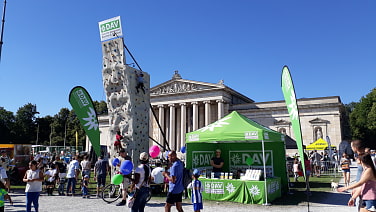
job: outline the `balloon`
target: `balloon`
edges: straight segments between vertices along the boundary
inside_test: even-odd
[[[123,179],[123,175],[121,174],[117,174],[113,176],[111,180],[112,184],[119,185],[122,183]]]
[[[181,147],[181,152],[184,153],[186,152],[186,146],[182,146],[184,147]]]
[[[153,158],[157,157],[158,156],[160,152],[160,148],[156,145],[154,145],[150,147],[149,152],[150,156]]]
[[[112,160],[112,165],[115,166],[117,166],[120,162],[121,161],[117,158],[114,158],[113,162]]]
[[[122,162],[120,166],[120,170],[123,175],[127,175],[131,173],[133,168],[133,164],[132,161],[128,160],[126,160]]]
[[[250,157],[249,156],[246,160],[246,164],[249,166],[251,166],[253,163],[253,159]]]

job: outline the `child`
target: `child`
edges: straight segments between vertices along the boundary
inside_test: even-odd
[[[295,182],[298,182],[299,174],[300,170],[299,165],[300,167],[299,160],[296,158],[295,158],[293,166],[293,169]]]
[[[203,189],[201,181],[198,180],[200,174],[199,170],[195,169],[194,168],[193,175],[193,179],[192,183],[187,187],[192,189],[192,198],[193,208],[195,212],[200,212],[201,209],[203,209],[202,197],[202,193]]]
[[[88,190],[89,180],[89,176],[87,175],[85,175],[83,180],[82,183],[82,198],[89,198]]]
[[[13,205],[13,201],[12,201],[10,196],[9,196],[5,186],[3,182],[1,180],[0,183],[0,212],[4,212],[4,200],[7,199],[9,200],[11,205]]]

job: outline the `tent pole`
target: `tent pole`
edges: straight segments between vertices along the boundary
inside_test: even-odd
[[[262,146],[263,160],[264,176],[264,186],[265,194],[266,202],[262,205],[264,205],[268,206],[272,204],[268,203],[268,196],[267,181],[266,172],[266,168],[265,153],[264,140],[262,140]]]

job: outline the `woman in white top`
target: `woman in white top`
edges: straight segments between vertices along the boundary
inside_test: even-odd
[[[34,160],[29,163],[29,165],[30,169],[26,171],[23,181],[27,183],[25,190],[26,196],[26,210],[27,212],[31,211],[31,203],[33,203],[36,212],[38,211],[39,207],[39,203],[38,203],[40,192],[42,191],[43,173],[37,167],[38,163]]]

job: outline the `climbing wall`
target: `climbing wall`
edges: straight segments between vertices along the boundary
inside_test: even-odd
[[[102,42],[103,64],[102,74],[104,89],[106,93],[106,99],[109,115],[110,133],[109,137],[111,145],[110,150],[111,158],[118,155],[114,149],[114,144],[116,133],[119,129],[124,138],[121,143],[123,147],[132,158],[134,165],[139,165],[139,156],[141,152],[148,152],[149,146],[149,125],[150,89],[150,76],[146,73],[126,65],[123,41],[121,37],[113,40]],[[143,74],[145,94],[141,89],[136,89],[138,82],[137,77]]]

